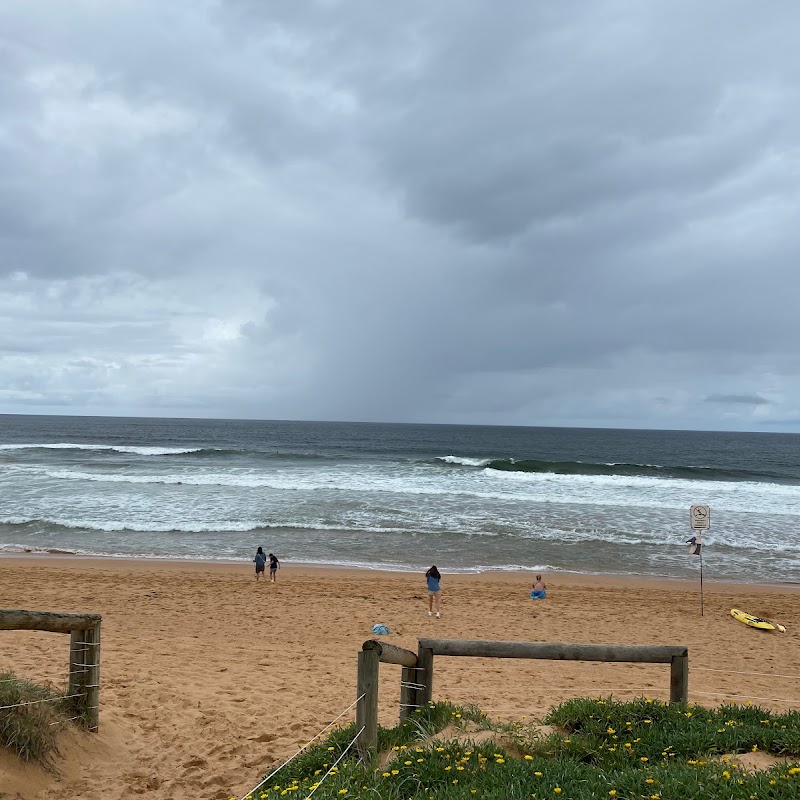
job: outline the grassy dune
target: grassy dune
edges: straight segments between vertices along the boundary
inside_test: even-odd
[[[606,699],[577,699],[553,709],[540,724],[495,724],[477,709],[458,707],[445,703],[432,704],[396,728],[379,730],[381,753],[368,764],[359,762],[351,748],[335,767],[356,733],[352,725],[341,729],[287,765],[249,798],[253,800],[272,800],[279,797],[350,798],[397,800],[408,798],[507,800],[511,799],[590,800],[609,798],[616,800],[714,800],[796,800],[800,795],[800,711],[777,716],[755,706],[725,706],[710,710],[697,706],[671,706],[645,699],[624,703]]]

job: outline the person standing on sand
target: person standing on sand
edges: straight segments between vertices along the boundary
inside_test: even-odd
[[[429,605],[428,616],[432,616],[435,605],[436,618],[441,619],[441,591],[440,584],[441,576],[436,566],[434,564],[426,573],[426,578],[427,584]]]
[[[270,575],[270,582],[275,583],[276,581],[276,573],[280,565],[278,558],[271,552],[269,555],[270,567],[269,565]]]
[[[256,554],[253,560],[255,564],[255,577],[257,582],[265,574],[265,566],[267,558],[261,546],[259,546]]]
[[[546,586],[542,579],[542,575],[536,575],[535,581],[532,585],[530,595],[531,599],[545,599],[546,595]]]

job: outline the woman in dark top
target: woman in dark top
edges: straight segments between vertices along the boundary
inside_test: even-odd
[[[259,546],[256,554],[253,560],[255,564],[255,577],[257,581],[265,574],[265,566],[267,558],[261,546]]]

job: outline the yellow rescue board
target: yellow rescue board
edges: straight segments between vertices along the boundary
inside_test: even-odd
[[[730,614],[733,617],[737,620],[751,627],[763,630],[776,630],[776,625],[764,619],[752,615],[736,609],[731,609]]]

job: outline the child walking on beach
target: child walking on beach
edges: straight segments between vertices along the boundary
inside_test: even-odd
[[[426,577],[428,593],[429,606],[428,615],[432,616],[435,605],[436,619],[441,619],[441,591],[440,584],[441,576],[436,566],[434,564],[426,573]]]
[[[270,564],[269,568],[270,572],[270,582],[275,583],[276,581],[276,573],[280,565],[278,558],[271,552],[269,555]]]
[[[546,595],[546,586],[542,579],[542,575],[536,575],[535,581],[532,585],[530,595],[531,599],[545,599]]]
[[[257,582],[262,576],[263,578],[265,571],[265,566],[267,558],[261,546],[259,546],[256,554],[253,560],[255,564],[255,578]]]

